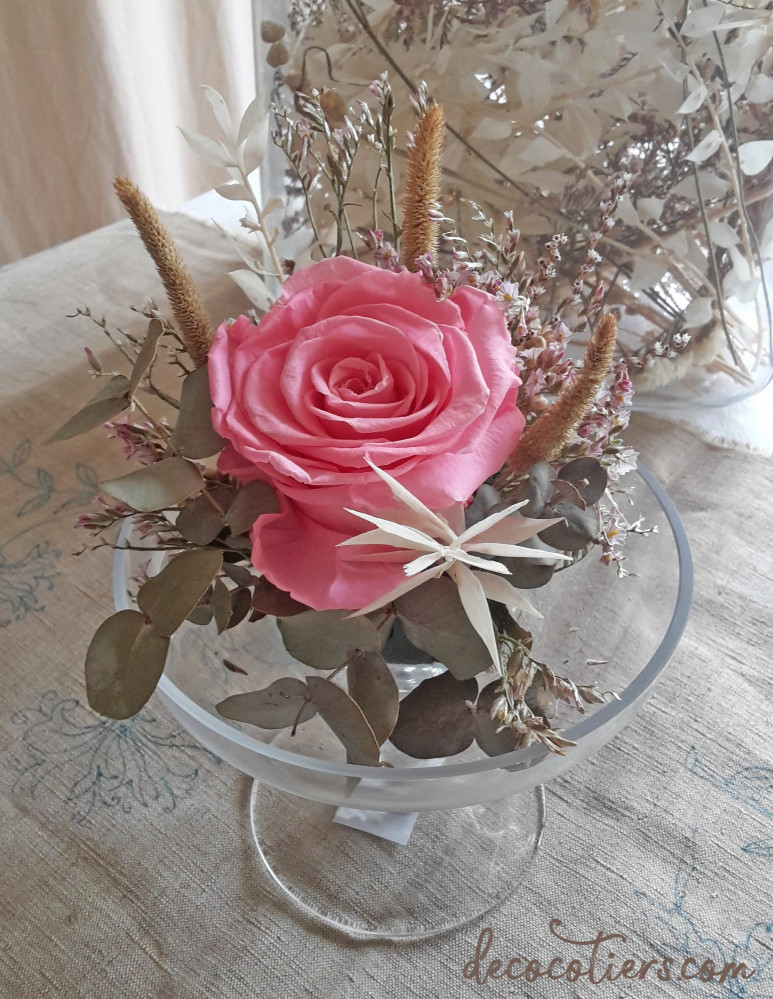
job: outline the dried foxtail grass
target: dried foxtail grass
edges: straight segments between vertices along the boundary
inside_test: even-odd
[[[441,164],[445,118],[442,106],[434,103],[426,107],[419,118],[414,134],[414,142],[408,158],[401,238],[401,262],[411,271],[417,271],[416,259],[428,253],[437,251],[439,236],[439,224],[431,219],[430,211],[441,196]]]
[[[135,226],[156,267],[171,305],[180,335],[187,351],[197,368],[206,363],[213,332],[211,319],[191,275],[183,261],[175,243],[149,200],[135,184],[126,178],[119,177],[114,180],[114,189]]]
[[[558,457],[587,413],[611,367],[616,339],[617,319],[613,313],[606,313],[598,324],[587,345],[583,365],[572,382],[561,391],[553,404],[531,423],[522,436],[516,449],[506,463],[496,482],[505,499],[521,474],[539,462],[551,462]]]

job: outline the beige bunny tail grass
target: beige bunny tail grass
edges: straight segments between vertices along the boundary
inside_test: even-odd
[[[574,381],[560,392],[554,403],[539,416],[524,432],[515,451],[508,460],[499,476],[496,484],[505,498],[521,474],[539,462],[549,462],[557,459],[587,413],[611,367],[616,340],[617,322],[614,313],[606,313],[598,324],[591,337],[586,348],[583,367],[578,371]]]
[[[153,260],[170,302],[180,335],[187,351],[197,368],[206,363],[213,332],[211,319],[192,278],[172,238],[150,201],[130,179],[118,177],[114,182],[114,189],[135,226],[147,251]]]
[[[441,191],[441,166],[445,117],[442,105],[432,103],[424,110],[419,119],[414,134],[414,142],[408,158],[401,238],[401,261],[410,271],[417,271],[415,260],[428,253],[437,251],[439,236],[439,224],[430,218],[430,211],[438,201]]]

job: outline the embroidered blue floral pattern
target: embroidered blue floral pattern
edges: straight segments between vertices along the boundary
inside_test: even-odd
[[[756,972],[748,980],[728,978],[723,984],[718,981],[707,983],[694,980],[680,982],[681,989],[694,991],[706,999],[770,999],[773,994],[773,923],[759,922],[752,924],[747,933],[735,942],[721,942],[702,930],[700,919],[691,912],[688,897],[690,887],[698,873],[696,853],[697,830],[693,830],[679,861],[673,883],[673,898],[665,903],[642,891],[634,892],[644,924],[644,938],[655,951],[670,957],[694,958],[699,967],[708,957],[720,968],[727,962],[742,963]]]
[[[701,762],[695,747],[690,747],[685,760],[685,767],[689,773],[739,802],[773,822],[773,768],[765,766],[745,767],[735,771],[724,778],[713,773]],[[742,849],[746,854],[766,859],[773,859],[773,836],[745,844]]]
[[[126,813],[136,808],[172,812],[180,799],[189,796],[200,771],[191,758],[194,754],[217,763],[217,758],[181,732],[164,730],[154,712],[146,708],[136,716],[125,721],[114,721],[96,716],[74,699],[62,697],[52,689],[41,696],[37,705],[15,712],[10,722],[20,730],[10,755],[12,793],[37,799],[43,791],[52,792],[71,809],[71,820],[82,824],[98,807],[115,807]]]

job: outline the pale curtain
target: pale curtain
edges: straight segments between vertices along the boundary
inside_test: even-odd
[[[161,207],[173,209],[224,178],[218,171],[206,166],[188,149],[176,126],[215,134],[213,120],[200,83],[218,88],[238,113],[243,110],[255,94],[251,4],[248,0],[0,0],[0,263],[8,262],[121,218],[122,210],[110,187],[115,174],[128,174]]]

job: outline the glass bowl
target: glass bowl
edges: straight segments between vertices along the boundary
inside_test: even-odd
[[[175,635],[157,694],[182,726],[205,747],[255,780],[250,804],[251,824],[260,857],[275,882],[305,911],[352,934],[406,939],[431,935],[470,922],[509,896],[534,859],[544,821],[544,784],[586,760],[619,733],[643,705],[677,645],[687,620],[692,588],[692,569],[689,548],[682,524],[666,493],[648,471],[629,474],[631,513],[659,531],[630,537],[626,567],[634,574],[618,580],[615,570],[591,558],[556,574],[547,586],[535,591],[543,617],[534,631],[534,654],[557,672],[617,693],[620,699],[589,708],[582,717],[567,710],[563,734],[577,744],[560,757],[537,746],[491,758],[474,745],[464,753],[445,760],[415,761],[385,743],[382,758],[391,765],[375,769],[346,763],[344,748],[318,716],[300,726],[295,736],[228,721],[218,715],[214,705],[231,694],[262,688],[279,677],[314,672],[291,658],[284,648],[273,618],[242,624],[217,636],[215,626],[187,624]],[[144,558],[141,551],[118,549],[114,560],[114,597],[117,610],[133,607],[130,579]],[[402,693],[443,667],[430,663],[391,664]],[[395,824],[404,830],[416,822],[405,846],[376,836]],[[373,836],[331,820],[349,817],[377,835]],[[247,670],[247,677],[224,668],[223,658]],[[131,522],[124,525],[121,540],[131,537]]]

